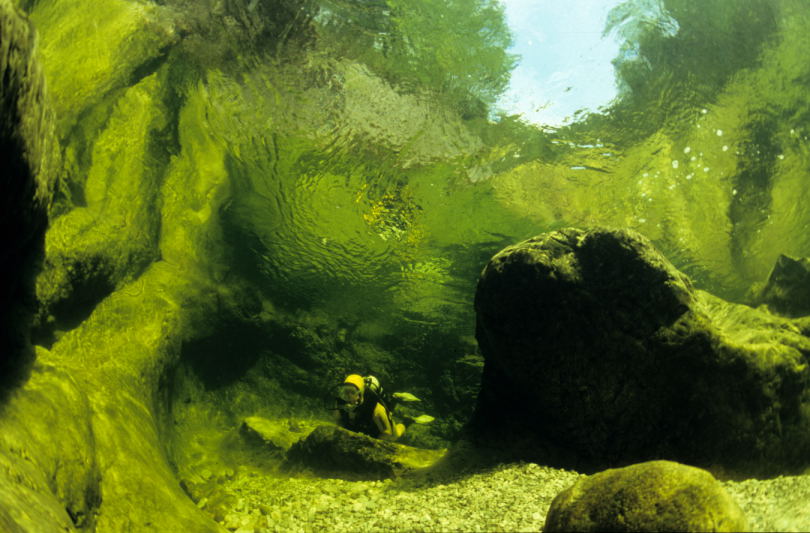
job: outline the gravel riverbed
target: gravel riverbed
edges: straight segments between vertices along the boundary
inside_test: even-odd
[[[268,477],[257,472],[242,471],[220,485],[220,490],[230,495],[233,506],[218,520],[226,529],[240,533],[316,531],[354,532],[413,531],[436,532],[514,531],[538,531],[542,529],[549,505],[557,494],[575,482],[581,474],[529,463],[516,463],[497,467],[444,483],[428,480],[412,480],[361,482],[325,479]],[[723,484],[745,511],[752,531],[810,531],[810,476],[784,476],[768,480],[727,481]],[[205,509],[206,502],[200,500],[199,505]]]
[[[722,483],[746,513],[751,531],[771,531],[804,532],[810,531],[810,475],[784,476],[766,480],[748,480],[737,482],[729,481]]]

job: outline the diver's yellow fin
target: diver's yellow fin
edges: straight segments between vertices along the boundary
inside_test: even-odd
[[[405,402],[417,402],[421,400],[412,394],[407,392],[396,392],[391,395],[397,400]]]
[[[427,424],[432,422],[436,419],[435,418],[429,415],[420,415],[420,416],[413,418],[413,422],[419,424]]]

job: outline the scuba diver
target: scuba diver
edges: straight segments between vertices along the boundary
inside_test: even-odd
[[[384,394],[379,382],[375,376],[369,376],[363,377],[357,374],[351,374],[338,386],[335,396],[335,403],[332,408],[336,423],[345,429],[384,440],[394,441],[403,435],[406,429],[405,424],[395,422],[393,417],[394,399],[405,401],[420,401],[410,393],[394,393],[393,399]],[[427,423],[434,419],[426,415],[413,419],[408,420],[412,422]]]

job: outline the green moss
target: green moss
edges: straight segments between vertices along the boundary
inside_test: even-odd
[[[86,3],[77,0],[42,0],[36,4],[30,16],[40,35],[40,55],[49,86],[50,96],[63,133],[71,126],[74,120],[112,90],[126,86],[137,80],[140,68],[150,64],[164,53],[164,49],[177,40],[169,15],[154,4],[121,0],[101,0],[93,4],[93,16],[88,16]]]
[[[11,513],[26,517],[30,522],[30,529],[48,529],[48,519],[58,523],[66,511],[72,524],[82,527],[92,527],[100,500],[99,478],[100,474],[91,419],[91,411],[87,396],[80,383],[66,372],[53,365],[51,353],[40,348],[38,352],[38,361],[32,371],[31,378],[3,409],[2,432],[0,439],[0,461],[4,462],[3,473],[13,476],[15,471],[26,481],[6,485],[5,489],[16,495],[4,499],[4,507]],[[59,513],[48,508],[55,504]]]
[[[294,472],[311,472],[319,476],[358,480],[363,479],[382,479],[398,477],[414,471],[432,466],[443,456],[446,450],[430,450],[418,449],[392,442],[377,439],[332,425],[322,425],[314,429],[305,439],[300,440],[291,447],[282,468]]]
[[[67,368],[86,396],[88,408],[83,417],[91,425],[103,503],[98,511],[97,528],[115,530],[128,527],[146,528],[172,527],[166,524],[195,523],[201,530],[214,529],[203,520],[176,484],[159,440],[156,417],[160,410],[156,404],[160,378],[164,369],[178,354],[178,341],[190,327],[191,317],[183,308],[197,308],[206,301],[187,272],[179,272],[165,263],[156,263],[136,281],[104,300],[81,326],[67,334],[54,345],[50,359],[61,368]],[[131,506],[132,494],[138,494],[143,505]],[[58,457],[57,440],[51,453]]]
[[[149,76],[123,94],[114,107],[102,131],[95,137],[84,189],[85,205],[72,210],[53,221],[46,237],[46,269],[37,282],[37,294],[44,311],[61,314],[58,319],[70,322],[79,317],[71,316],[84,298],[89,309],[115,288],[137,277],[143,269],[158,257],[157,244],[160,212],[154,208],[158,203],[158,188],[167,156],[162,141],[168,122],[168,112],[163,104],[165,75],[165,71]]]
[[[194,337],[205,323],[200,317],[214,315],[219,302],[226,306],[233,297],[228,287],[211,286],[212,273],[219,270],[216,207],[226,197],[217,193],[225,175],[211,172],[212,154],[197,120],[206,112],[202,100],[191,97],[181,116],[180,125],[184,148],[172,162],[164,179],[161,170],[166,157],[164,149],[158,146],[167,122],[161,74],[154,74],[126,91],[113,110],[103,131],[95,138],[87,189],[88,205],[65,215],[52,227],[48,251],[52,267],[43,274],[41,285],[57,294],[75,289],[75,265],[91,265],[94,257],[100,258],[102,279],[113,281],[110,292],[95,302],[91,314],[57,340],[46,359],[72,376],[84,400],[85,410],[75,417],[92,427],[93,445],[83,445],[97,465],[97,485],[104,498],[97,509],[96,528],[108,530],[136,529],[215,529],[214,524],[202,516],[178,486],[161,445],[158,429],[166,403],[163,375],[179,356],[181,339]],[[58,433],[53,440],[42,439],[48,448],[42,454],[44,463],[60,460]],[[156,262],[158,246],[164,260]],[[71,282],[59,283],[59,273]],[[139,504],[131,504],[136,493]]]
[[[707,471],[667,461],[654,461],[630,466],[625,468],[608,470],[583,479],[557,496],[552,502],[543,531],[747,531],[747,520],[737,504],[719,483]]]

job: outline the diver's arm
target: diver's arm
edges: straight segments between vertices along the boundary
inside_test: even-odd
[[[379,438],[383,440],[395,440],[396,438],[392,429],[387,410],[385,408],[381,403],[377,403],[373,415],[373,419],[380,432]]]

